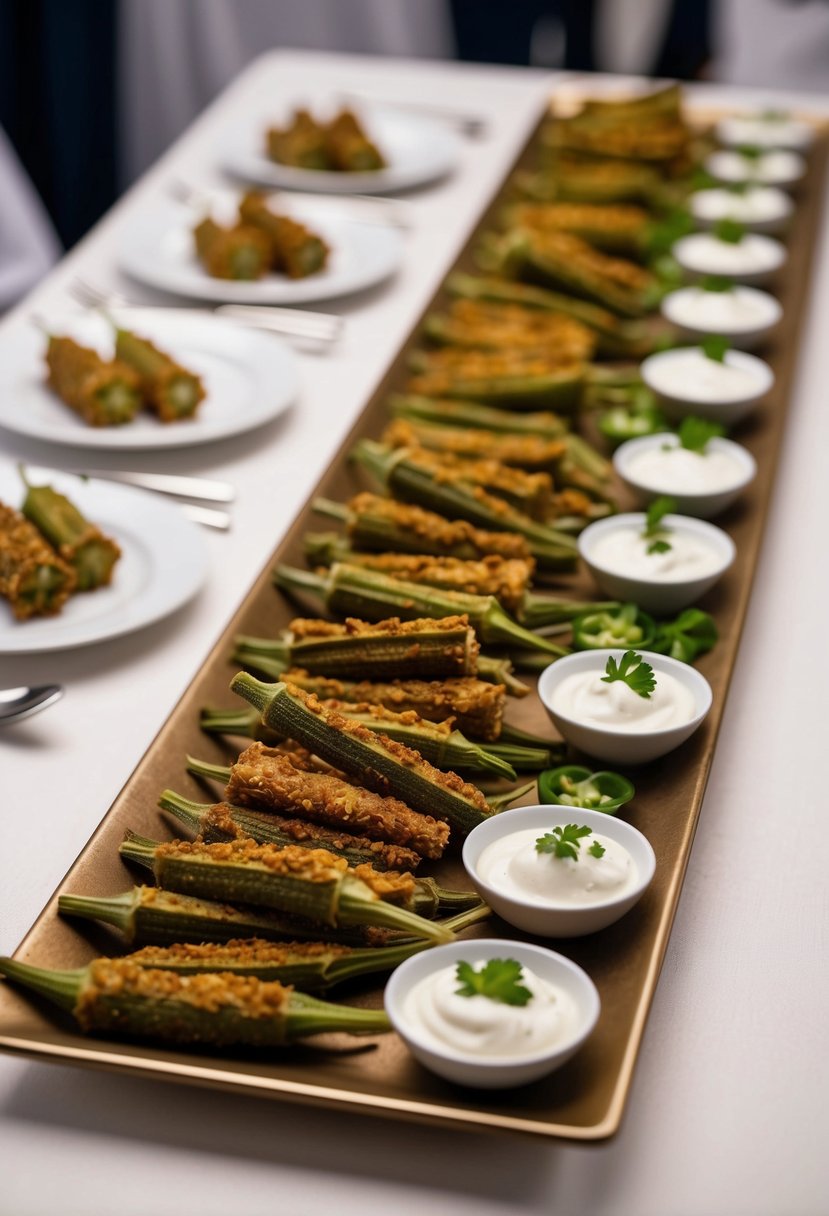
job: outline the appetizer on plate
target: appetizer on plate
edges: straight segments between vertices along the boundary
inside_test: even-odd
[[[297,109],[286,127],[271,126],[266,135],[266,152],[271,161],[304,169],[341,172],[363,172],[386,168],[386,160],[364,130],[359,120],[351,110],[344,109],[328,122],[320,123],[305,109]]]
[[[316,273],[325,267],[330,250],[325,241],[300,222],[271,210],[266,194],[251,191],[244,195],[239,204],[239,223],[223,227],[207,216],[194,229],[196,251],[208,274],[218,278],[247,281],[259,279],[270,273],[284,274],[291,279],[303,278]]]
[[[83,346],[70,337],[49,335],[46,354],[47,382],[51,389],[90,426],[101,427],[121,425],[133,421],[143,405],[162,422],[171,422],[193,417],[206,394],[202,380],[148,340],[129,330],[115,326],[115,358],[105,359],[96,350]]]

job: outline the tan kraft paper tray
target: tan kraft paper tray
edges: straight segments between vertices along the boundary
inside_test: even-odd
[[[600,991],[603,1014],[589,1042],[567,1066],[541,1082],[496,1095],[460,1089],[431,1076],[417,1065],[394,1034],[380,1037],[367,1050],[360,1040],[334,1039],[326,1049],[306,1044],[272,1057],[202,1054],[82,1037],[67,1019],[7,984],[0,984],[0,1047],[23,1055],[293,1101],[461,1128],[492,1129],[588,1141],[610,1137],[618,1128],[672,924],[695,831],[752,584],[797,355],[799,330],[809,287],[811,259],[822,200],[821,187],[826,164],[826,137],[820,136],[811,156],[809,174],[799,191],[788,264],[779,289],[785,317],[773,345],[765,353],[776,371],[775,389],[755,417],[737,433],[758,459],[759,476],[738,505],[719,521],[737,542],[737,560],[721,584],[700,605],[714,613],[722,633],[719,645],[698,663],[713,688],[714,706],[704,727],[680,750],[636,775],[637,796],[624,815],[649,837],[658,859],[654,883],[637,907],[617,924],[592,938],[552,944],[587,969]],[[43,966],[76,967],[102,952],[117,953],[121,942],[105,929],[62,921],[56,911],[59,892],[111,896],[129,887],[135,876],[118,859],[118,845],[126,828],[166,840],[171,827],[156,808],[158,794],[167,786],[206,801],[211,795],[183,772],[186,753],[226,763],[229,751],[199,732],[198,712],[205,705],[232,705],[227,686],[234,669],[228,660],[234,634],[272,635],[299,612],[273,589],[269,573],[276,559],[302,565],[301,537],[307,528],[327,526],[305,506],[159,734],[14,956]],[[420,328],[419,320],[314,493],[342,501],[364,484],[346,462],[346,454],[357,437],[378,435],[386,420],[383,401],[404,381],[406,358]],[[509,718],[517,725],[546,734],[550,727],[535,695],[509,705]],[[501,191],[475,225],[455,267],[471,269],[474,238],[500,204]],[[458,862],[449,861],[440,868],[446,886],[465,882]],[[592,592],[582,574],[560,582],[580,595]],[[381,1004],[380,987],[350,998],[369,1006]],[[480,932],[510,935],[508,928],[494,918]],[[530,159],[534,136],[516,159],[516,168]],[[439,291],[429,309],[444,298]]]

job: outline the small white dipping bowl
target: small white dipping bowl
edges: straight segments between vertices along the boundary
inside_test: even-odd
[[[470,878],[481,896],[498,915],[509,924],[537,936],[555,938],[583,936],[600,930],[615,922],[634,906],[651,882],[655,868],[655,857],[650,844],[642,833],[624,821],[600,812],[560,805],[537,805],[513,810],[506,814],[497,815],[475,827],[464,842],[463,861]],[[622,895],[603,899],[587,905],[550,904],[528,895],[524,898],[500,890],[480,874],[479,866],[481,855],[488,846],[517,832],[536,830],[539,837],[559,826],[572,824],[583,825],[623,846],[631,856],[637,875],[636,885]]]
[[[542,947],[505,939],[480,939],[456,942],[433,948],[407,959],[392,974],[385,988],[385,1009],[394,1028],[420,1063],[438,1075],[456,1083],[477,1088],[507,1088],[532,1082],[554,1071],[571,1058],[592,1032],[600,1013],[600,1000],[595,986],[583,969],[561,955]],[[576,1027],[571,1035],[549,1048],[531,1055],[489,1057],[464,1053],[447,1046],[438,1048],[406,1014],[406,999],[416,984],[430,975],[463,961],[474,963],[495,958],[513,958],[541,978],[565,991],[577,1008]]]
[[[746,156],[736,149],[722,149],[709,154],[704,163],[705,170],[717,180],[728,184],[753,183],[771,186],[785,187],[794,185],[804,177],[806,172],[806,163],[803,157],[794,151],[785,149],[771,149],[763,151],[758,158]]]
[[[774,373],[768,363],[754,355],[740,350],[726,350],[723,363],[748,374],[747,383],[740,395],[734,393],[717,398],[712,390],[704,389],[691,378],[700,368],[704,374],[717,367],[717,363],[707,357],[701,347],[687,347],[662,351],[649,356],[641,363],[640,372],[643,381],[657,397],[669,418],[676,420],[691,414],[719,422],[727,427],[733,425],[752,412],[774,385]]]
[[[752,481],[756,474],[756,463],[750,452],[743,446],[725,438],[709,439],[708,450],[729,456],[736,465],[734,479],[720,488],[695,491],[681,491],[674,485],[648,483],[643,475],[636,470],[636,460],[644,453],[661,449],[665,446],[679,447],[679,437],[668,434],[656,434],[630,440],[622,444],[614,453],[613,462],[616,470],[623,482],[646,503],[662,495],[671,495],[677,503],[678,513],[702,519],[708,519],[724,511]]]
[[[760,285],[771,281],[786,262],[787,254],[785,247],[775,239],[760,233],[747,232],[741,241],[734,243],[721,240],[714,233],[698,232],[680,238],[672,245],[672,253],[679,265],[690,274],[698,276],[722,276],[741,283]]]
[[[673,614],[694,603],[719,580],[733,562],[736,551],[730,536],[720,528],[703,520],[677,514],[667,514],[662,521],[666,527],[700,540],[712,549],[718,560],[712,572],[679,580],[663,581],[619,573],[599,564],[595,556],[596,543],[615,531],[633,528],[641,532],[646,525],[645,513],[623,513],[593,522],[578,537],[579,553],[599,587],[612,598],[638,604],[644,609],[659,616]]]
[[[690,212],[700,226],[709,228],[726,219],[741,223],[750,232],[776,233],[786,230],[794,210],[792,199],[782,190],[773,186],[749,186],[743,194],[723,188],[704,189],[691,194],[689,201]]]
[[[778,300],[767,292],[745,285],[736,285],[725,291],[710,291],[700,286],[683,287],[666,295],[661,304],[662,315],[686,337],[698,340],[712,334],[724,336],[738,349],[748,350],[764,341],[774,330],[782,318],[783,310]]]
[[[661,671],[670,674],[692,693],[696,710],[693,718],[679,725],[647,732],[631,732],[609,726],[597,726],[567,717],[552,708],[552,702],[557,688],[565,678],[577,672],[596,671],[599,679],[610,656],[620,661],[626,651],[620,649],[584,651],[572,654],[558,660],[543,671],[538,682],[538,694],[550,718],[566,741],[587,754],[607,762],[635,765],[647,763],[670,752],[688,739],[705,719],[712,702],[712,691],[706,679],[692,666],[662,655],[646,651],[637,651],[653,669],[657,682]],[[575,808],[569,808],[574,816],[577,812]]]
[[[717,141],[729,147],[752,146],[767,148],[783,148],[806,152],[815,140],[815,128],[809,123],[786,117],[769,117],[756,113],[724,118],[717,123],[715,130]]]

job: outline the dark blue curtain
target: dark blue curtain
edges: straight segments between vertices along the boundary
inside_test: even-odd
[[[0,121],[44,201],[64,245],[71,246],[111,204],[116,195],[115,96],[115,0],[0,0]]]

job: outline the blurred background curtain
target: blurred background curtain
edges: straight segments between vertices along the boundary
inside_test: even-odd
[[[4,132],[0,128],[0,311],[4,310],[31,289],[59,257],[61,250],[60,243],[41,202]]]
[[[123,181],[127,182],[143,171],[249,61],[266,50],[283,47],[337,50],[347,52],[439,58],[451,55],[454,47],[449,10],[444,0],[119,0],[119,97]]]

